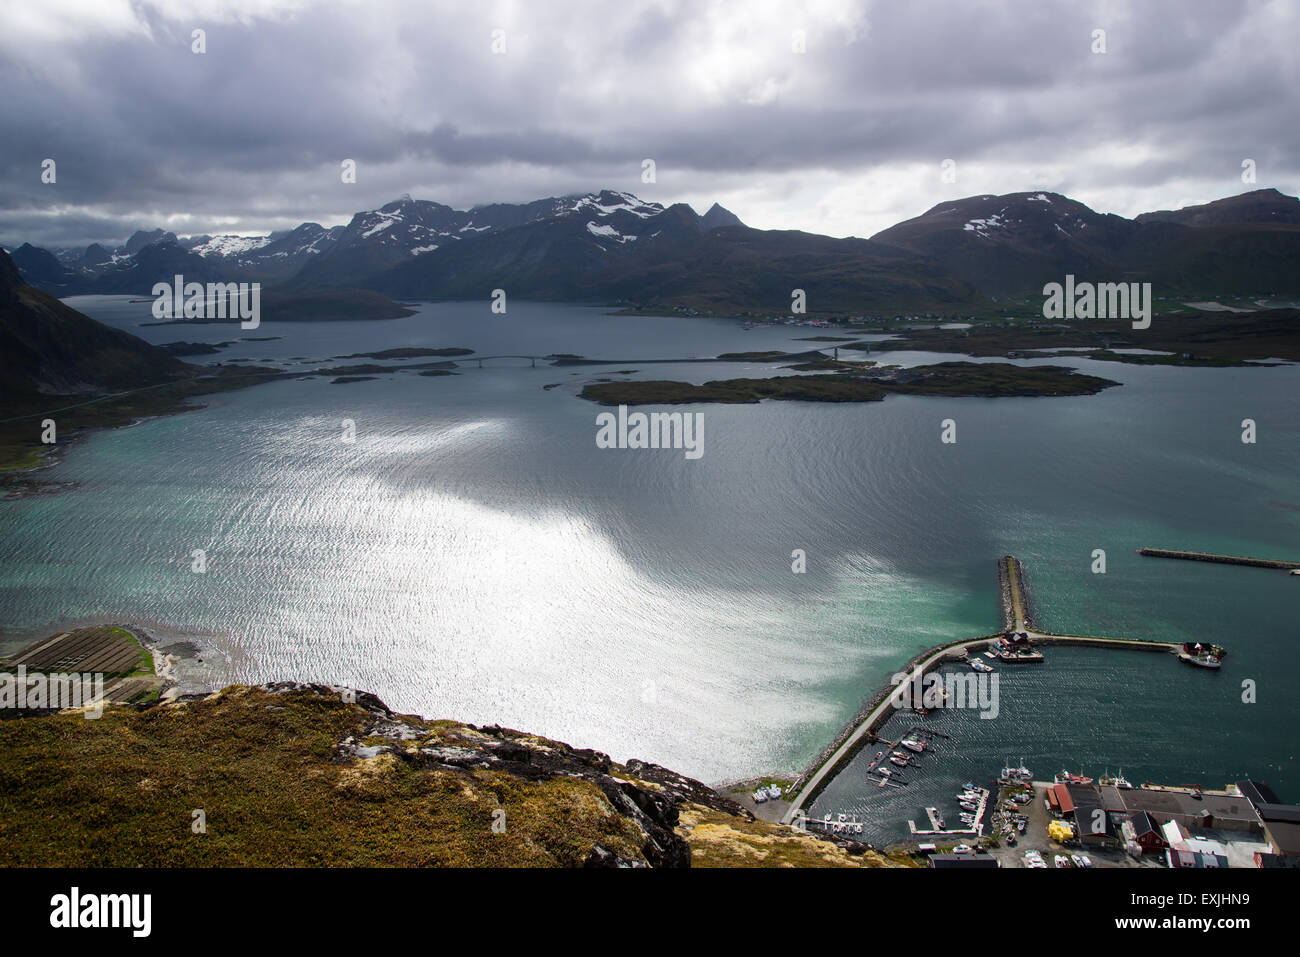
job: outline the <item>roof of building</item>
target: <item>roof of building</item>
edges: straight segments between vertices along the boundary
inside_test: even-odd
[[[1247,779],[1237,783],[1237,787],[1250,802],[1255,805],[1280,803],[1277,796],[1268,784]]]
[[[1110,817],[1105,811],[1098,800],[1094,798],[1086,798],[1081,800],[1076,804],[1075,817],[1080,838],[1099,838],[1109,836],[1115,836],[1115,829]]]
[[[1075,813],[1075,805],[1068,790],[1065,785],[1057,784],[1051,789],[1056,797],[1056,803],[1063,814]]]
[[[1255,806],[1261,820],[1294,823],[1300,823],[1300,806],[1275,803],[1266,803]]]
[[[995,868],[999,867],[997,859],[987,853],[966,853],[964,854],[939,854],[931,855],[929,859],[935,868]]]
[[[1108,811],[1127,812],[1128,808],[1123,799],[1121,790],[1113,786],[1105,785],[1098,788],[1103,806]]]
[[[1210,794],[1203,793],[1198,797],[1183,791],[1138,788],[1120,792],[1127,812],[1146,811],[1165,816],[1176,816],[1199,819],[1209,815],[1219,822],[1238,822],[1256,826],[1258,819],[1255,808],[1244,795]]]
[[[1271,820],[1265,820],[1264,825],[1265,831],[1274,847],[1279,853],[1290,856],[1300,855],[1300,824]]]
[[[1161,835],[1158,827],[1148,814],[1144,811],[1137,811],[1130,815],[1129,819],[1132,824],[1135,835],[1139,837],[1152,832],[1163,840],[1163,835]]]
[[[1183,867],[1228,867],[1228,858],[1221,848],[1217,850],[1208,848],[1202,849],[1194,848],[1184,844],[1173,844],[1166,852],[1170,866]]]

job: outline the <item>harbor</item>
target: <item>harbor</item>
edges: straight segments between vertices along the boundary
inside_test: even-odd
[[[1181,643],[1146,639],[1055,633],[1039,628],[1021,561],[1014,556],[1003,556],[997,564],[1003,627],[998,633],[956,640],[931,648],[912,658],[900,671],[915,683],[946,664],[970,664],[981,657],[990,662],[1007,665],[1044,662],[1043,648],[1051,645],[1160,652],[1180,657],[1196,655]],[[898,688],[891,683],[871,697],[785,792],[790,801],[781,819],[787,825],[803,815],[824,787],[863,747],[877,743],[877,733],[899,709]]]

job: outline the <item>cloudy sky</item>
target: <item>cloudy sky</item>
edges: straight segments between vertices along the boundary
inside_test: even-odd
[[[1270,185],[1293,195],[1300,189],[1299,4],[1294,2],[1119,2],[863,0],[517,0],[363,0],[0,0],[0,241],[55,246],[119,241],[136,228],[160,226],[179,233],[259,233],[314,220],[330,226],[406,193],[459,207],[610,188],[666,203],[685,200],[701,211],[718,200],[753,226],[866,236],[956,196],[1050,188],[1122,216],[1200,202]],[[342,160],[357,161],[356,183],[341,182]],[[56,183],[42,183],[42,161],[55,159]],[[1241,182],[1245,159],[1255,161],[1257,183]],[[641,181],[646,158],[655,160],[656,182]],[[205,30],[206,53],[193,52],[195,29]],[[943,181],[945,159],[955,160],[955,183]]]

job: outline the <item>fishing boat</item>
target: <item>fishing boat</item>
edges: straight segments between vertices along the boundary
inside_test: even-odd
[[[1005,766],[1002,770],[999,777],[999,782],[1003,784],[1020,784],[1027,783],[1032,780],[1032,772],[1028,769],[1023,764],[1019,767]]]
[[[1059,784],[1089,784],[1093,783],[1093,779],[1082,775],[1083,774],[1076,775],[1069,771],[1064,769],[1055,775],[1054,783]]]
[[[1111,777],[1108,770],[1106,774],[1099,779],[1098,783],[1102,786],[1108,786],[1120,789],[1132,789],[1133,785],[1122,775],[1122,768],[1117,776]]]
[[[1219,645],[1185,642],[1178,655],[1179,659],[1195,666],[1213,669],[1221,668],[1222,659],[1226,653]]]

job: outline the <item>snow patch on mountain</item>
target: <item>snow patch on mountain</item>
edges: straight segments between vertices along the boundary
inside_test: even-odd
[[[597,215],[603,217],[619,212],[627,212],[643,219],[649,218],[663,211],[663,207],[657,203],[647,203],[628,193],[616,191],[606,191],[599,194],[590,194],[579,198],[569,211],[574,212],[593,212]]]
[[[1003,215],[1005,209],[985,219],[976,218],[969,221],[963,226],[963,230],[974,232],[983,238],[989,238],[989,230],[1005,228],[1007,221]]]
[[[362,238],[368,238],[393,226],[396,222],[400,221],[400,217],[390,214],[379,213],[378,215],[385,217],[381,221],[361,234]]]
[[[605,224],[600,224],[590,221],[586,225],[587,231],[592,235],[599,238],[611,239],[619,243],[625,243],[631,241],[635,241],[638,237],[634,235],[625,235],[620,233],[612,226]]]
[[[223,258],[245,254],[265,246],[271,242],[270,236],[242,236],[229,234],[211,237],[206,241],[193,247],[191,251],[201,256]]]

